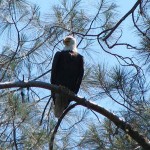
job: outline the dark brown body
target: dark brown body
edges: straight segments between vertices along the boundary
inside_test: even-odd
[[[51,83],[56,85],[60,85],[65,87],[67,88],[76,94],[78,93],[82,79],[84,72],[84,66],[83,57],[79,54],[75,52],[71,51],[60,51],[62,52],[57,52],[54,57],[53,64],[52,62],[51,79]],[[52,97],[55,105],[54,110],[55,116],[59,118],[63,112],[65,108],[69,106],[70,101],[65,95],[52,93]]]

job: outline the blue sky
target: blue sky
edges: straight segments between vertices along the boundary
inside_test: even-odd
[[[53,4],[57,4],[61,2],[61,0],[37,0],[39,1],[35,0],[28,0],[29,2],[36,3],[38,6],[39,4],[39,7],[43,10],[45,9],[46,12]],[[115,2],[121,7],[117,9],[119,9],[121,14],[126,12],[126,11],[130,10],[130,8],[134,5],[137,0],[117,0],[113,1]],[[95,3],[98,1],[96,0],[88,0],[88,2],[85,0],[86,3],[90,3],[90,5],[93,1]]]
[[[46,17],[43,17],[47,14],[52,12],[51,9],[52,11],[52,7],[54,4],[58,4],[63,0],[37,0],[39,1],[35,0],[30,0],[28,1],[36,4],[39,6],[41,13],[42,11],[41,15],[44,19]],[[118,20],[127,12],[130,10],[137,0],[116,0],[112,2],[117,2],[116,3],[118,6],[117,11],[118,9]],[[123,40],[127,39],[127,40],[132,42],[133,44],[133,41],[136,45],[137,43],[135,39],[135,37],[136,35],[131,33],[135,32],[132,29],[131,20],[130,20],[131,18],[130,17],[126,19],[126,21],[122,24],[121,25],[124,30],[126,30],[126,32],[124,34],[124,38]],[[91,14],[94,13],[94,9],[92,10],[91,8],[96,6],[97,2],[97,0],[88,0],[88,3],[87,0],[82,0],[83,5],[89,6],[89,10],[87,6],[86,8],[89,12],[90,11]],[[129,40],[129,36],[130,34],[130,39],[132,40]],[[109,1],[107,2],[111,2],[112,1]],[[69,0],[67,1],[72,1],[70,0]]]

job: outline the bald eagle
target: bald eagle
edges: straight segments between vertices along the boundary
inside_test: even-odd
[[[63,50],[59,52],[56,52],[56,53],[53,60],[51,74],[51,83],[59,86],[59,85],[63,86],[67,88],[76,94],[78,93],[83,76],[84,72],[84,65],[83,56],[78,53],[77,51],[76,44],[76,40],[75,38],[71,36],[67,36],[63,41],[63,42],[65,46]],[[59,118],[63,112],[68,106],[70,102],[70,101],[65,95],[61,94],[56,94],[52,92],[52,98],[54,102],[54,111],[55,117]]]

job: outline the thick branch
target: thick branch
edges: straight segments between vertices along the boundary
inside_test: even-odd
[[[131,127],[131,125],[127,123],[122,120],[120,120],[117,116],[112,113],[111,113],[102,107],[98,106],[98,105],[86,100],[87,99],[81,98],[80,98],[77,96],[72,92],[71,92],[65,88],[64,88],[54,85],[51,84],[38,81],[30,81],[28,82],[12,82],[0,83],[0,89],[11,88],[15,88],[19,87],[23,88],[32,87],[36,87],[43,88],[48,90],[52,90],[54,92],[58,93],[62,93],[66,95],[68,95],[68,97],[76,102],[81,105],[97,112],[103,115],[113,122],[117,127],[122,129],[123,131],[129,135],[140,145],[146,150],[149,150],[150,148],[149,140],[148,142],[145,137],[141,135]]]
[[[8,82],[0,83],[0,89],[13,88],[19,88],[17,87],[24,88],[34,87],[43,88],[49,90],[53,90],[51,91],[55,90],[57,93],[58,86],[52,85],[51,84],[39,81],[30,81],[28,82],[18,81],[16,82]]]

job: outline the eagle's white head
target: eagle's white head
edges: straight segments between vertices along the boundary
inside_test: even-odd
[[[65,37],[63,41],[64,45],[65,45],[64,50],[73,50],[71,51],[77,52],[76,43],[76,39],[72,36],[69,36]]]

